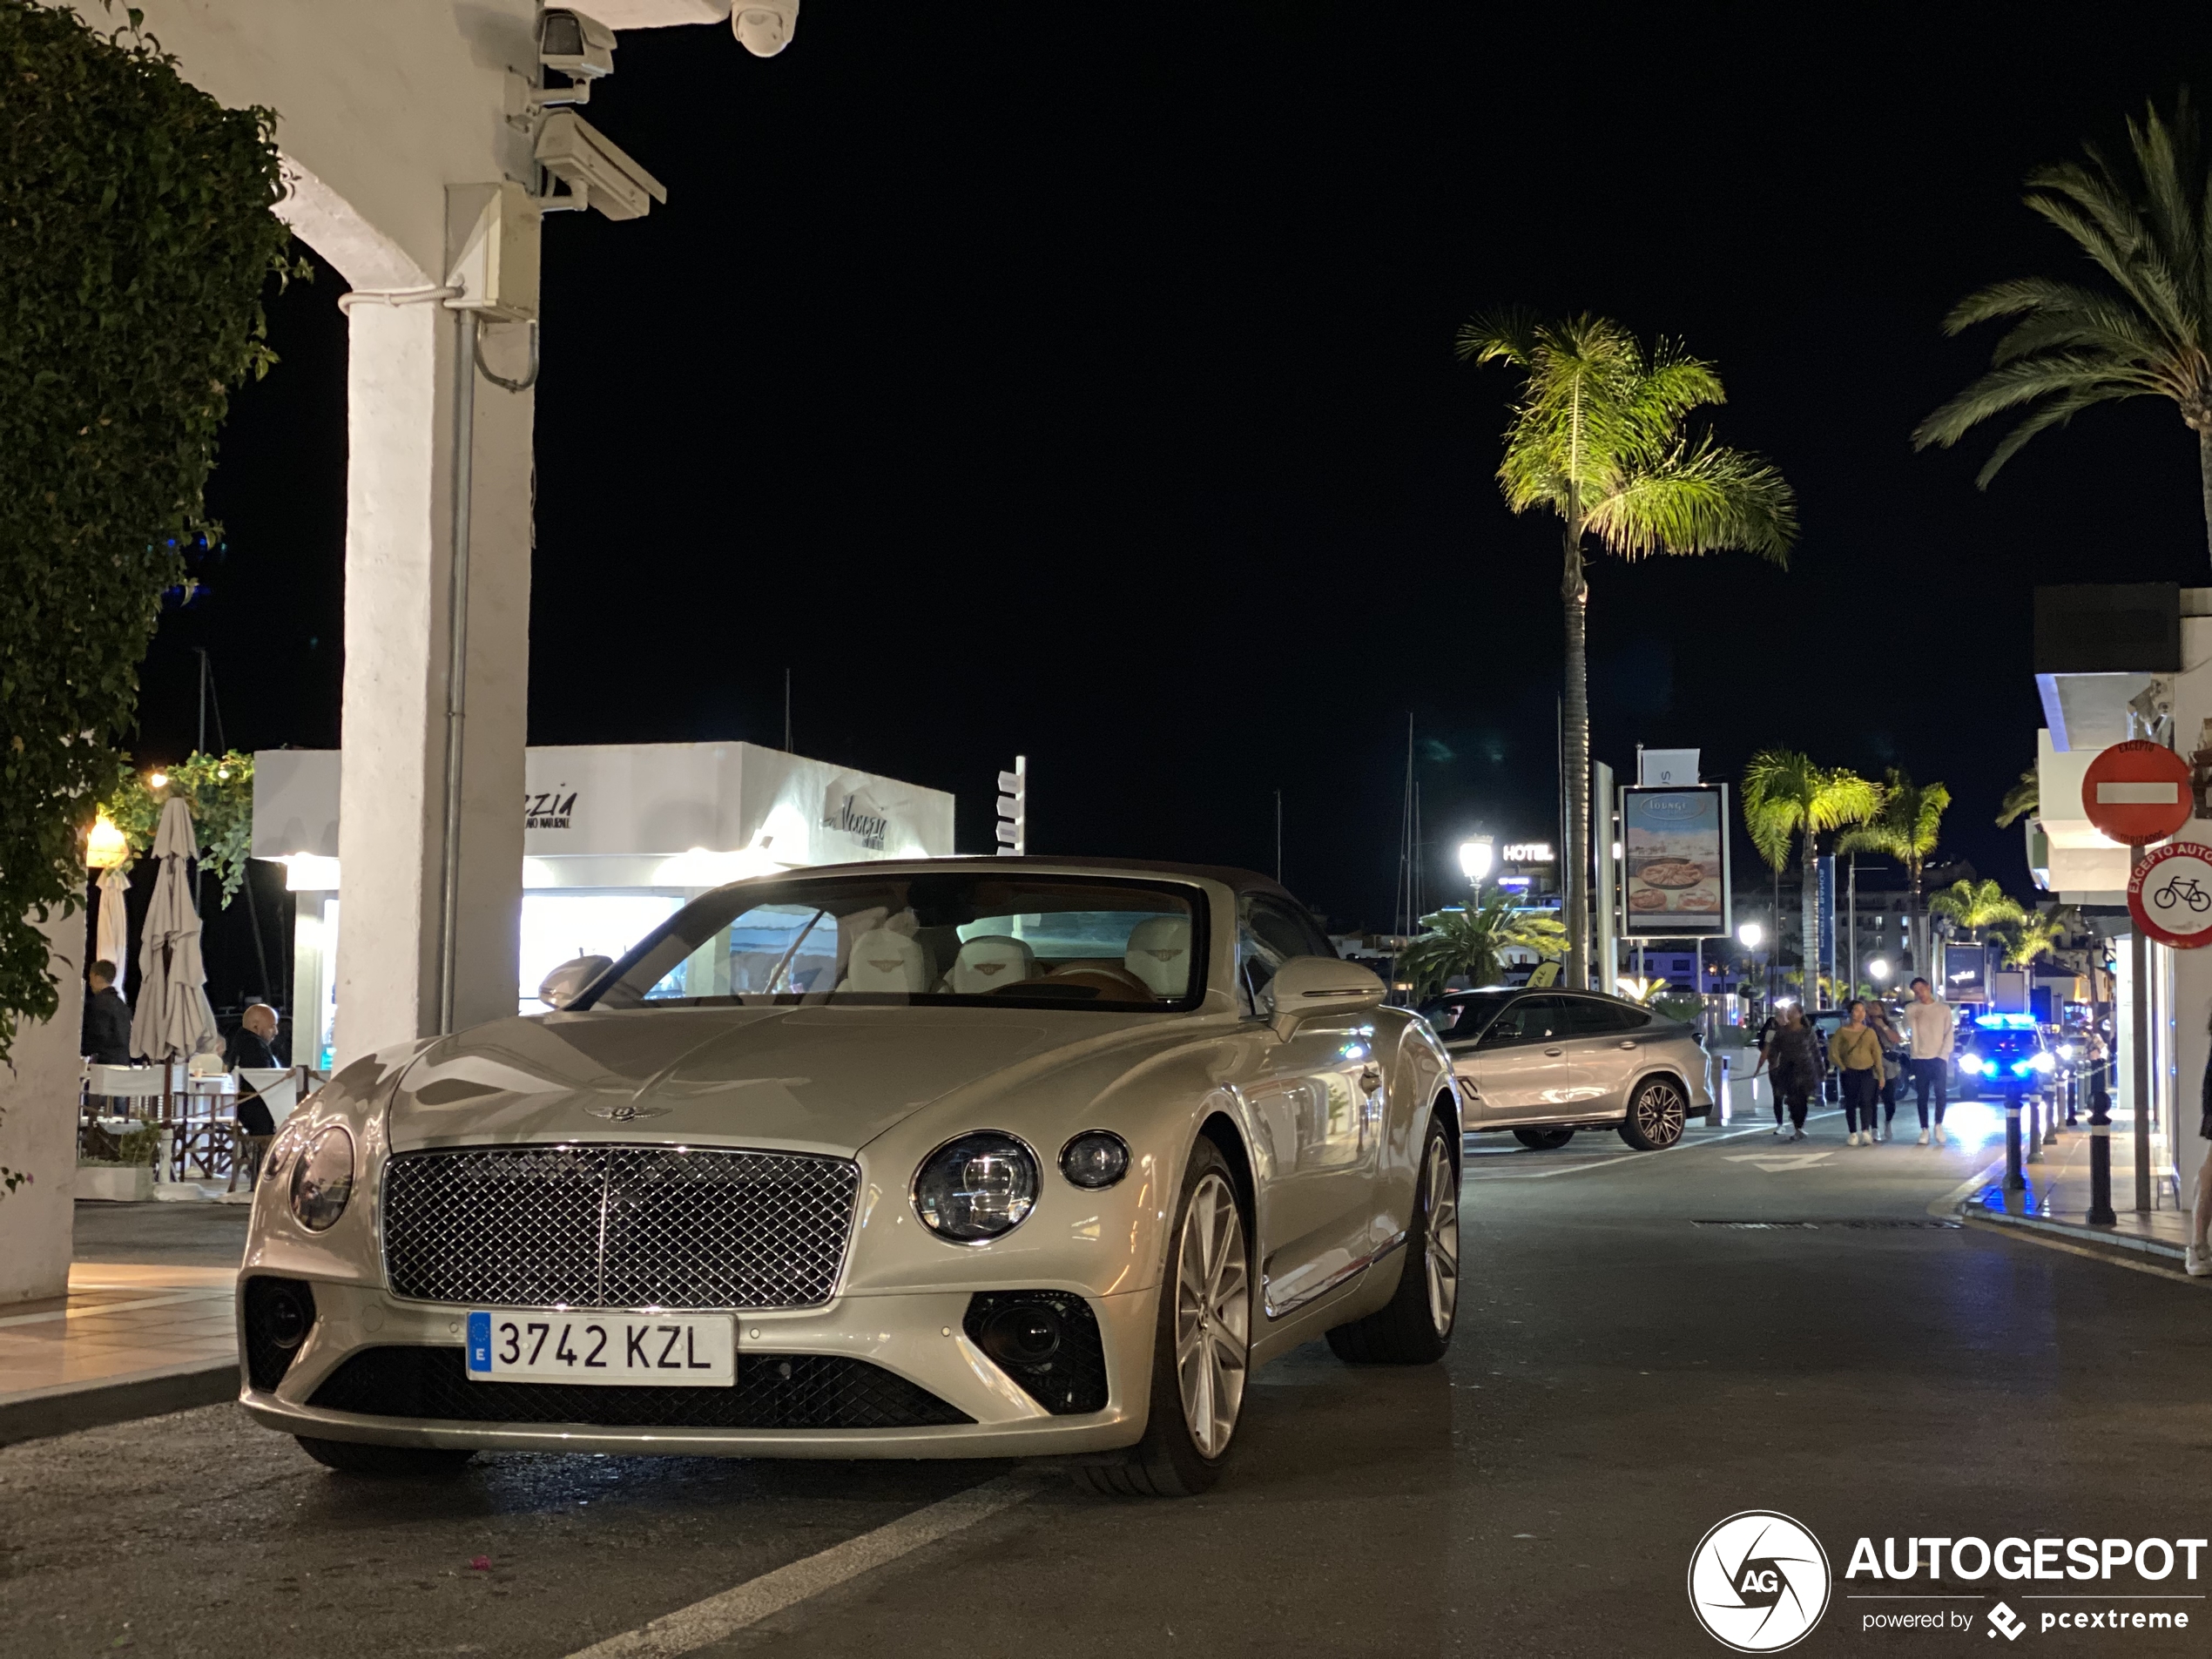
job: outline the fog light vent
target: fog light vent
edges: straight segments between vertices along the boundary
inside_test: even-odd
[[[980,1293],[973,1297],[962,1323],[967,1336],[1032,1398],[1056,1416],[1103,1411],[1109,1398],[1102,1338],[1095,1314],[1084,1298],[1060,1291],[1016,1291]]]
[[[248,1376],[254,1390],[268,1393],[278,1386],[316,1318],[313,1288],[304,1281],[256,1276],[247,1280],[244,1291],[245,1342]]]

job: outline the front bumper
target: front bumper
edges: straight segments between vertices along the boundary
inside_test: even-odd
[[[311,1279],[315,1320],[273,1388],[257,1388],[243,1366],[241,1402],[264,1426],[307,1437],[437,1448],[826,1458],[967,1458],[1048,1456],[1110,1450],[1132,1444],[1143,1432],[1157,1294],[1153,1291],[1085,1298],[1098,1324],[1107,1375],[1107,1407],[1079,1415],[1053,1415],[971,1340],[963,1327],[969,1291],[846,1295],[819,1309],[738,1314],[738,1368],[810,1355],[864,1363],[911,1383],[973,1421],[890,1427],[679,1427],[609,1423],[471,1420],[334,1409],[314,1399],[347,1360],[376,1349],[435,1349],[460,1354],[468,1307],[401,1301],[377,1286]],[[240,1352],[248,1352],[245,1299],[250,1278],[239,1283]],[[526,1384],[469,1383],[489,1393]]]

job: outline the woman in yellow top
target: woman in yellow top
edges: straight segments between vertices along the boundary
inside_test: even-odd
[[[1883,1055],[1880,1036],[1868,1023],[1865,1003],[1855,999],[1848,1004],[1845,1022],[1829,1041],[1829,1057],[1841,1072],[1842,1096],[1849,1134],[1848,1144],[1860,1146],[1863,1123],[1865,1144],[1873,1144],[1878,1099],[1882,1080]]]

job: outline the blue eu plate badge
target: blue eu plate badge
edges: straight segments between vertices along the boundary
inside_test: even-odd
[[[470,1312],[468,1320],[467,1347],[467,1366],[470,1372],[489,1374],[492,1368],[492,1345],[491,1316],[488,1312]]]

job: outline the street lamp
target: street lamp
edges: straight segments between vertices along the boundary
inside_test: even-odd
[[[1472,838],[1461,843],[1459,851],[1459,859],[1463,872],[1472,885],[1478,904],[1481,884],[1492,868],[1494,858],[1494,838],[1487,834]]]
[[[1891,965],[1885,957],[1876,956],[1870,959],[1867,963],[1867,972],[1877,982],[1886,981],[1891,973]]]
[[[1737,927],[1738,941],[1746,950],[1755,951],[1758,948],[1764,937],[1763,927],[1755,921],[1748,921]]]

